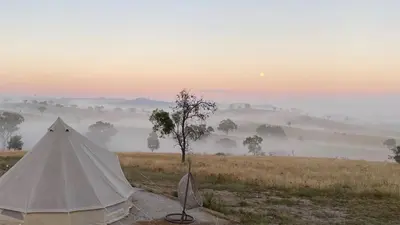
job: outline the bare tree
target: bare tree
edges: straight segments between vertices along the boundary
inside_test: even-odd
[[[202,98],[199,98],[189,92],[188,90],[184,89],[176,95],[175,106],[172,107],[172,114],[163,110],[157,109],[153,111],[149,118],[150,121],[153,125],[153,131],[159,133],[160,138],[170,134],[175,141],[176,141],[180,148],[182,155],[182,162],[185,162],[186,152],[190,150],[190,141],[196,141],[204,135],[201,130],[191,129],[191,125],[205,124],[207,118],[217,110],[215,102],[207,101]]]
[[[13,134],[15,132],[19,130],[19,125],[24,122],[24,117],[18,113],[3,111],[4,112],[0,112],[0,139],[2,142],[2,147],[4,150],[7,146],[7,143]]]

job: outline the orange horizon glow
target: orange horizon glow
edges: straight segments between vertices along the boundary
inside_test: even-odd
[[[248,93],[254,95],[265,93],[280,95],[289,94],[371,94],[400,93],[400,34],[396,18],[400,19],[400,14],[395,10],[398,3],[374,2],[360,4],[329,1],[309,7],[303,4],[289,4],[279,1],[261,1],[256,4],[243,2],[234,3],[228,2],[173,1],[156,9],[149,2],[121,1],[121,5],[91,0],[82,1],[73,0],[64,3],[55,2],[49,5],[38,3],[25,5],[19,2],[12,1],[0,4],[0,13],[5,19],[0,21],[4,31],[0,37],[0,93],[6,92],[39,94],[124,95],[171,95],[184,88],[196,90],[229,90],[233,93]]]
[[[4,83],[3,92],[12,91],[21,91],[31,93],[53,94],[62,93],[80,93],[84,95],[93,93],[107,95],[130,95],[155,92],[162,93],[173,93],[183,88],[187,88],[199,90],[206,89],[213,89],[230,90],[240,92],[250,92],[283,94],[290,93],[310,94],[315,93],[337,94],[344,93],[390,93],[399,91],[400,78],[395,71],[366,69],[337,69],[332,71],[328,69],[322,70],[296,69],[290,70],[286,69],[264,70],[264,76],[260,76],[259,72],[247,73],[240,73],[232,70],[216,75],[203,75],[199,72],[193,72],[185,71],[180,73],[166,72],[168,73],[144,72],[142,76],[132,72],[133,76],[128,72],[111,74],[99,73],[80,75],[71,75],[71,73],[49,73],[45,75],[24,73],[17,71],[20,76],[0,75]]]

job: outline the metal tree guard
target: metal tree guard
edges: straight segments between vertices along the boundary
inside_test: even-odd
[[[183,206],[182,204],[183,209],[181,213],[176,213],[168,214],[165,216],[165,220],[171,223],[178,224],[190,224],[194,222],[195,220],[193,216],[187,214],[186,211],[186,207],[188,194],[190,178],[191,174],[191,162],[192,161],[188,160],[188,169],[187,178],[184,201]]]

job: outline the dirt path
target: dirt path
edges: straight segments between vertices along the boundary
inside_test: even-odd
[[[140,225],[149,224],[168,224],[163,219],[167,214],[172,213],[179,213],[182,209],[179,202],[173,200],[164,196],[159,195],[145,191],[141,190],[136,193],[134,197],[134,206],[131,211],[132,213],[126,218],[120,221],[116,222],[110,225],[131,225],[136,224]],[[231,224],[227,221],[219,218],[206,212],[200,208],[196,209],[190,210],[187,213],[195,218],[196,222],[192,224],[201,225],[215,224],[220,225],[226,225]]]

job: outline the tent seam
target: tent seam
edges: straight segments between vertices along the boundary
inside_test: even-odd
[[[66,201],[68,213],[68,217],[69,215],[69,211],[71,210],[70,203],[68,199],[69,199],[67,195],[67,182],[66,165],[65,161],[66,160],[62,160],[62,172],[64,177],[64,194]],[[61,150],[61,155],[62,159],[64,158],[64,154],[65,154],[63,150]]]
[[[36,181],[34,185],[33,185],[31,190],[28,196],[27,197],[28,199],[25,208],[25,213],[28,213],[28,208],[31,202],[31,195],[36,191],[37,187],[38,186],[41,179],[42,178],[44,169],[45,169],[46,163],[45,163],[42,168],[42,169],[40,170],[39,177]],[[45,162],[48,160],[51,153],[50,151],[46,157],[46,158]],[[52,142],[51,146],[53,146],[55,143],[57,139],[53,139]]]
[[[107,153],[112,153],[107,149],[94,143],[86,137],[70,127],[68,127],[68,129],[72,130],[77,137],[83,142],[86,144],[82,144],[93,154],[90,155],[94,155],[97,160],[99,158],[90,150],[91,148],[87,146],[86,142],[89,141],[97,147],[101,148],[103,151],[107,151]],[[98,160],[106,169],[115,176],[119,178],[118,179],[124,183],[125,183],[124,179],[118,174],[114,173],[115,172],[108,167],[108,166],[103,163],[102,164],[102,160]],[[121,170],[121,167],[120,162],[118,156],[114,154],[114,156]],[[121,176],[123,174],[122,172]]]
[[[97,199],[103,208],[104,208],[103,202],[100,199],[98,195],[92,186],[92,184],[91,183],[88,175],[84,169],[83,165],[80,159],[78,158],[80,157],[77,157],[77,153],[75,148],[70,139],[68,139],[68,141],[70,144],[72,148],[72,149],[75,153],[76,158],[77,158],[80,165],[82,169],[83,173],[84,174],[86,178],[89,182],[91,184],[90,187],[97,198]]]
[[[84,144],[85,148],[84,150],[86,154],[89,158],[94,158],[97,162],[106,168],[108,172],[109,172],[113,175],[117,177],[120,182],[122,180],[117,176],[106,166],[97,158],[95,154],[92,153],[88,147]],[[119,192],[117,187],[110,182],[110,181],[102,172],[102,177],[103,177],[110,187],[112,187],[115,192],[123,198],[126,198],[123,194]],[[86,153],[87,149],[91,154],[90,155]]]
[[[104,175],[104,173],[102,173],[100,174],[103,179],[108,186],[111,187],[114,192],[124,199],[128,199],[123,194],[119,192],[117,187],[111,183],[107,176]],[[87,155],[86,151],[87,147],[85,146],[84,152],[86,153],[87,157],[91,158],[91,160],[95,160],[98,162],[100,161],[95,158],[93,159],[92,158],[88,153]],[[119,203],[114,203],[116,204],[111,204],[107,206],[111,206]],[[97,168],[98,167],[95,162],[93,163],[95,164]],[[107,169],[109,172],[108,168]],[[113,172],[112,174],[114,175]],[[121,203],[123,202],[118,202]],[[91,155],[93,155],[92,153]],[[101,162],[100,163],[101,165]]]
[[[91,147],[90,149],[86,144],[82,144],[91,152],[89,153],[93,153],[90,155],[93,155],[102,166],[103,166],[111,173],[116,177],[122,182],[125,183],[125,182],[121,176],[120,178],[120,175],[114,173],[114,171],[109,168],[106,164],[102,163],[102,160],[99,160],[99,157],[91,151]],[[119,159],[117,155],[114,155],[114,156],[116,159],[116,161],[120,167],[121,167]],[[86,138],[82,135],[79,134],[80,138],[84,140],[86,143]],[[102,148],[103,150],[108,151],[107,149]]]

